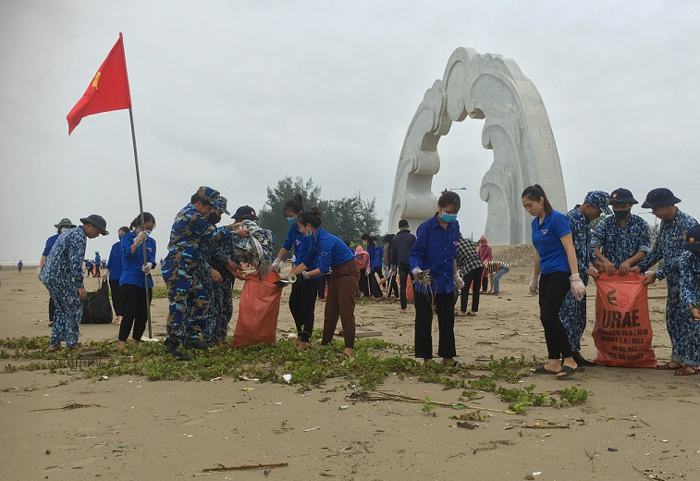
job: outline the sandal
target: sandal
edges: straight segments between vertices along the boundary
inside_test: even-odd
[[[464,317],[470,314],[467,313],[463,314],[458,313],[460,312],[459,311],[455,311],[454,314],[455,317]]]
[[[683,364],[680,363],[676,361],[670,361],[666,363],[661,365],[656,365],[658,366],[654,369],[661,370],[672,370],[676,371],[683,368]]]
[[[468,313],[467,311],[466,316],[475,317],[476,317],[476,313],[472,313],[471,311],[469,312]]]
[[[556,376],[557,380],[567,379],[573,376],[579,369],[578,367],[574,368],[571,367],[566,365],[562,365],[561,371]]]
[[[62,346],[51,346],[48,348],[48,352],[51,353],[57,352],[63,349]]]
[[[452,367],[459,369],[466,369],[467,367],[466,363],[461,363],[460,361],[452,359],[450,363],[450,359],[446,362],[443,361],[443,364],[447,366]]]
[[[556,375],[559,373],[557,372],[551,371],[546,369],[545,366],[540,366],[538,367],[530,370],[531,373],[536,374],[543,374]]]
[[[700,368],[686,364],[682,367],[675,371],[675,375],[680,376],[689,376],[693,375],[700,374]]]

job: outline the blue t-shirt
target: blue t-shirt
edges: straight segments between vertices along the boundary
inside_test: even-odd
[[[566,216],[554,210],[551,214],[545,216],[541,224],[536,216],[532,222],[532,241],[540,257],[540,274],[544,275],[556,272],[562,272],[571,273],[566,252],[561,241],[561,237],[572,232],[569,222]]]
[[[145,275],[141,269],[143,265],[143,253],[144,243],[138,246],[134,254],[131,253],[131,248],[138,233],[133,231],[123,235],[120,242],[122,257],[122,273],[120,279],[120,286],[128,284],[143,288],[145,287]],[[156,243],[154,239],[148,237],[145,243],[147,252],[147,262],[152,262],[155,266]],[[148,275],[149,283],[149,287],[153,287],[152,277]]]
[[[121,275],[122,271],[122,257],[121,246],[120,242],[117,242],[112,245],[106,268],[109,270],[109,280],[120,280]]]
[[[60,234],[55,234],[47,239],[44,250],[41,256],[48,257],[49,254],[53,246],[58,238]]]
[[[434,294],[446,294],[454,291],[454,263],[460,238],[460,227],[457,221],[448,223],[446,229],[440,224],[436,214],[430,219],[422,223],[416,231],[416,240],[409,254],[409,259],[411,271],[417,267],[424,271],[430,270],[429,276],[433,279],[432,290]],[[420,284],[416,283],[413,288],[418,292],[424,292],[425,288]]]
[[[322,274],[328,274],[331,267],[339,266],[351,260],[355,260],[355,253],[339,238],[329,233],[324,228],[319,228],[312,242],[310,250],[303,262],[305,266],[317,265]]]

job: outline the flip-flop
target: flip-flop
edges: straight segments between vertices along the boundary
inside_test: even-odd
[[[675,371],[675,375],[680,376],[688,376],[700,374],[700,368],[689,365],[686,365],[682,367]]]
[[[477,315],[475,313],[467,312],[465,315],[467,316],[474,317]]]
[[[466,363],[461,363],[460,361],[456,360],[454,360],[453,363],[443,363],[448,366],[453,367],[460,369],[466,369],[467,367]]]
[[[579,369],[578,367],[576,368],[570,368],[572,367],[566,365],[562,365],[561,371],[556,376],[557,380],[560,380],[567,379],[573,376]],[[560,373],[564,373],[563,375]]]
[[[682,364],[675,361],[671,361],[664,364],[659,365],[654,369],[661,370],[671,370],[675,371],[680,369],[684,367],[683,366]],[[672,366],[672,364],[676,364],[676,367]]]
[[[459,314],[458,311],[455,311],[454,316],[457,317],[464,317],[470,314]]]
[[[540,374],[557,375],[558,373],[559,372],[554,372],[546,369],[545,366],[540,366],[538,367],[530,370],[531,373],[536,374]]]

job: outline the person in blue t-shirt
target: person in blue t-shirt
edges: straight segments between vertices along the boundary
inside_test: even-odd
[[[461,204],[459,195],[451,191],[444,191],[438,200],[438,212],[431,218],[420,225],[416,232],[416,240],[409,254],[409,260],[411,271],[414,277],[415,335],[415,358],[422,358],[426,364],[433,359],[432,330],[433,311],[437,313],[439,333],[438,356],[443,358],[442,362],[448,365],[463,368],[467,365],[454,360],[456,353],[454,330],[454,296],[455,284],[459,290],[465,286],[457,268],[456,256],[460,235],[459,224],[456,220]]]
[[[382,298],[382,293],[378,281],[374,274],[376,273],[381,279],[383,275],[381,271],[382,265],[383,247],[377,245],[375,238],[366,233],[361,236],[362,243],[364,246],[369,258],[369,267],[370,271],[368,275],[369,293],[376,298]]]
[[[289,308],[297,329],[297,337],[295,341],[297,348],[302,350],[307,347],[313,332],[315,304],[319,283],[321,276],[307,278],[300,277],[292,285],[289,301]],[[287,202],[284,207],[283,212],[289,224],[288,234],[281,248],[271,266],[272,270],[279,271],[281,263],[292,249],[294,249],[295,257],[294,269],[305,258],[311,248],[312,238],[306,236],[302,231],[297,221],[297,216],[302,213],[304,209],[302,196],[298,193],[294,199]],[[307,266],[311,270],[315,269],[317,264]]]
[[[578,369],[566,331],[559,318],[559,311],[570,288],[576,299],[580,301],[585,295],[585,287],[580,277],[570,224],[565,215],[553,210],[542,187],[536,184],[525,189],[521,197],[523,207],[534,217],[532,224],[532,241],[536,250],[534,268],[530,284],[530,293],[534,296],[539,295],[540,316],[545,332],[545,336],[548,352],[548,363],[532,371],[538,374],[549,374],[556,375],[558,379],[566,379],[572,376]]]
[[[344,353],[352,358],[356,333],[354,312],[359,280],[359,269],[355,260],[355,253],[348,247],[344,241],[329,233],[321,227],[321,212],[318,207],[314,207],[309,211],[305,211],[298,215],[297,220],[300,231],[308,238],[312,239],[310,248],[306,256],[297,266],[293,268],[290,274],[300,275],[307,279],[330,273],[330,281],[325,309],[322,344],[327,344],[332,341],[337,323],[340,317],[345,345]],[[309,266],[318,266],[309,270]]]
[[[155,228],[156,222],[154,216],[147,212],[143,212],[143,222],[140,215],[131,224],[134,230],[123,235],[120,240],[122,267],[122,272],[119,282],[122,299],[123,315],[119,330],[119,348],[123,349],[133,326],[132,338],[136,344],[140,343],[148,317],[148,294],[147,290],[153,287],[152,277],[148,275],[155,266],[156,252],[156,241],[150,237],[151,231]],[[144,245],[146,250],[146,262],[144,262]],[[148,280],[148,287],[146,283],[146,276]]]
[[[121,240],[122,236],[130,231],[129,227],[124,226],[119,228],[118,233],[118,241],[112,246],[106,267],[101,279],[108,281],[110,289],[113,308],[115,312],[115,319],[112,323],[116,326],[120,325],[123,313],[122,306],[122,298],[120,290],[119,282],[122,272],[122,263]]]

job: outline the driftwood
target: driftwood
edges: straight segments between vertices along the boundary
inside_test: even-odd
[[[71,403],[64,406],[56,408],[48,408],[33,410],[28,412],[50,411],[57,410],[69,410],[81,408],[96,407],[100,407],[104,408],[107,406],[102,406],[98,404],[89,404]]]
[[[369,391],[361,390],[353,393],[349,396],[351,399],[370,402],[375,401],[395,401],[424,404],[422,403],[426,402],[422,399],[414,398],[407,396],[380,391]],[[476,406],[468,405],[461,403],[447,403],[436,401],[431,401],[432,405],[443,407],[453,408],[458,404],[469,409],[510,414],[517,414],[515,411],[511,411],[487,408]]]
[[[230,471],[237,470],[248,470],[253,469],[268,468],[288,466],[288,463],[284,462],[279,463],[260,464],[252,465],[226,466],[220,464],[217,468],[206,468],[202,469],[202,472]]]

